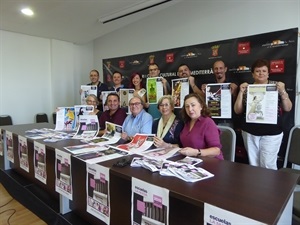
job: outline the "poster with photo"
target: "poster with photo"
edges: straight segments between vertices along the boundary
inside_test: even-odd
[[[13,163],[14,163],[14,159],[13,144],[13,136],[12,132],[8,131],[6,131],[6,137],[7,153],[7,157],[8,161],[12,162]]]
[[[129,115],[131,113],[129,109],[129,101],[134,95],[134,89],[120,89],[119,93],[120,99],[120,107],[125,109]]]
[[[249,123],[274,124],[277,124],[277,113],[273,113],[277,112],[278,104],[278,92],[275,84],[255,84],[251,85],[248,85],[247,92],[246,115],[246,122]]]
[[[34,170],[35,178],[41,181],[42,183],[47,184],[47,180],[46,163],[46,152],[45,145],[34,141],[34,155],[33,153],[34,159],[33,158],[34,164]]]
[[[76,129],[75,112],[75,108],[73,107],[58,107],[56,113],[56,125],[55,130],[66,131],[72,130]]]
[[[173,79],[171,80],[172,88],[172,96],[174,101],[175,107],[176,108],[182,108],[184,101],[184,97],[189,94],[189,83],[188,78],[183,78],[179,79]]]
[[[96,115],[81,115],[79,118],[79,126],[78,126],[76,134],[73,137],[73,139],[91,139],[97,136],[97,135],[99,131],[99,125],[98,116]]]
[[[79,124],[79,117],[82,115],[88,115],[94,111],[94,106],[92,105],[75,105],[74,107],[75,113],[76,129],[78,128]]]
[[[86,180],[87,212],[91,214],[105,223],[110,225],[110,206],[109,183],[109,168],[107,168],[97,164],[86,164],[87,173]]]
[[[145,225],[149,224],[154,225],[169,225],[169,190],[164,188],[159,187],[146,182],[140,180],[133,177],[132,180],[132,199],[131,218],[132,224],[141,225]]]
[[[206,93],[205,97],[206,99],[206,103],[211,112],[211,113],[212,118],[231,118],[232,116],[232,100],[231,96],[230,83],[215,83],[213,84],[207,84],[206,89]]]
[[[73,200],[72,182],[71,165],[71,154],[65,152],[58,149],[55,149],[55,173],[56,177],[55,184],[55,188],[56,192],[57,192],[71,200]]]
[[[81,85],[81,105],[86,105],[86,97],[91,94],[95,94],[93,95],[97,96],[97,86],[95,85]]]
[[[21,168],[27,172],[29,172],[29,166],[28,151],[27,138],[24,137],[19,135],[18,138],[18,152],[20,167]]]
[[[149,104],[157,104],[158,100],[163,96],[163,88],[162,77],[154,77],[152,78],[147,78],[147,97]]]

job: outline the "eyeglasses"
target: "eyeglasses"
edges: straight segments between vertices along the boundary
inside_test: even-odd
[[[143,103],[139,102],[135,102],[137,103],[129,103],[129,107],[130,105],[131,107],[134,106],[138,106]]]
[[[166,104],[159,104],[159,107],[169,107],[171,105],[168,103],[164,103]]]

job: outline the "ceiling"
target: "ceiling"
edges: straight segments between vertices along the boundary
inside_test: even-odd
[[[36,36],[45,38],[54,39],[70,42],[77,44],[85,44],[95,39],[139,20],[179,2],[180,0],[167,1],[159,0],[0,0],[0,29],[2,30]],[[138,6],[150,8],[115,20],[107,23],[103,23],[103,17],[108,16],[117,17],[119,12],[122,15],[130,13],[132,9],[136,11]],[[26,16],[19,12],[24,7],[29,7],[36,13],[31,17]],[[151,4],[157,5],[151,8]]]

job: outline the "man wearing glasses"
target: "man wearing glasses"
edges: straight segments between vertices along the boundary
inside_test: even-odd
[[[127,116],[122,126],[123,134],[122,132],[121,138],[126,141],[131,141],[133,137],[136,133],[147,134],[151,134],[152,130],[152,126],[153,120],[152,116],[144,110],[144,104],[141,98],[137,96],[134,97],[129,100],[129,105],[131,113],[131,114]]]

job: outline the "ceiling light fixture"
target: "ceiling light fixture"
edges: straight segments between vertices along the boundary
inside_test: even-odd
[[[34,14],[34,12],[29,8],[23,8],[21,11],[22,13],[28,16],[33,16]]]
[[[98,21],[104,24],[110,22],[111,22],[124,17],[137,13],[143,11],[157,6],[171,1],[172,0],[148,0],[129,8],[125,9],[113,14],[99,18]]]

